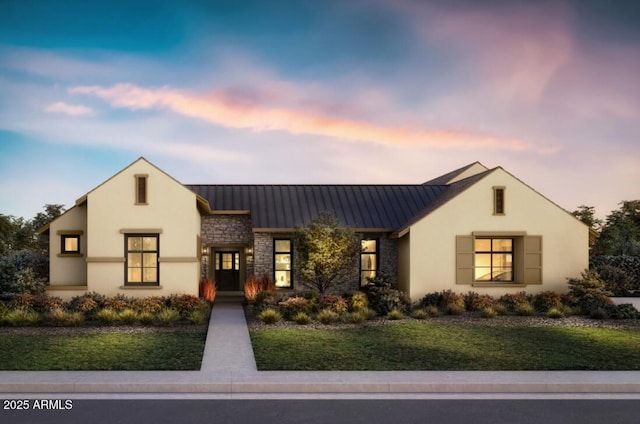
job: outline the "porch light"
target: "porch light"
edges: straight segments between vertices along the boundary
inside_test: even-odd
[[[246,247],[245,250],[245,254],[248,255],[253,255],[253,248],[251,247]]]
[[[202,254],[203,256],[207,256],[209,252],[209,248],[208,247],[203,245],[202,248]]]

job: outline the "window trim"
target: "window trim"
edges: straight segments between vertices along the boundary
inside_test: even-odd
[[[371,237],[361,238],[361,249],[359,257],[359,287],[365,287],[368,283],[363,285],[363,271],[374,271],[374,276],[378,275],[379,267],[379,259],[380,243],[380,239]],[[363,269],[363,259],[362,261],[364,255],[369,256],[375,256],[375,269]],[[365,253],[362,249],[362,241],[375,241],[375,251]]]
[[[473,259],[474,284],[506,284],[510,285],[516,283],[516,241],[514,237],[498,236],[493,237],[473,237],[473,255],[474,261]],[[511,254],[511,280],[496,280],[492,277],[488,280],[476,280],[475,273],[478,267],[475,256],[479,254],[490,254],[490,260],[489,273],[493,276],[494,265],[493,264],[493,259],[494,255],[503,254]],[[494,250],[493,245],[494,240],[511,240],[511,251],[504,251]],[[476,250],[475,245],[476,240],[491,240],[490,251]]]
[[[135,205],[148,205],[148,174],[137,174],[133,177],[135,177]]]
[[[76,256],[81,255],[81,234],[60,234],[61,241],[61,245],[60,254],[63,255]],[[77,250],[67,250],[66,247],[66,243],[65,243],[67,239],[77,239]]]
[[[129,287],[153,287],[160,286],[160,235],[157,233],[126,233],[124,239],[124,286]],[[129,253],[141,253],[144,255],[145,252],[156,252],[156,282],[129,282]],[[141,251],[136,250],[130,251],[128,248],[128,242],[130,237],[154,237],[156,240],[156,250],[153,251],[149,250],[144,250],[144,246]],[[144,259],[142,259],[141,267],[130,267],[133,268],[137,268],[144,269]]]
[[[273,266],[273,280],[275,285],[277,289],[290,290],[294,288],[294,261],[293,250],[294,250],[292,238],[273,238],[272,260]],[[276,270],[276,255],[283,255],[288,254],[290,258],[289,281],[290,284],[287,286],[277,286],[276,271],[287,271],[285,270]],[[289,241],[289,251],[277,251],[276,246],[278,241]]]
[[[506,186],[493,186],[493,215],[498,216],[504,216],[506,213]]]

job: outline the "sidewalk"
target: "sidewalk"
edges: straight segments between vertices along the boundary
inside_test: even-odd
[[[597,371],[511,372],[379,371],[375,372],[359,371],[338,372],[330,371],[303,372],[299,371],[257,371],[243,310],[239,303],[216,303],[213,309],[200,371],[52,371],[38,372],[8,371],[0,372],[0,398],[4,394],[87,394],[98,395],[147,394],[151,396],[168,393],[221,395],[231,398],[235,397],[280,395],[301,396],[388,396],[394,398],[405,398],[417,395],[524,394],[547,394],[640,396],[640,371],[621,371],[613,372]]]

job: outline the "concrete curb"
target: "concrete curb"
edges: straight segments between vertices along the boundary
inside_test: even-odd
[[[291,371],[267,372],[152,372],[11,372],[0,372],[0,393],[151,393],[280,394],[286,393],[305,394],[325,394],[329,393],[354,394],[403,394],[536,393],[599,393],[640,393],[640,372],[593,372],[571,371],[547,372],[295,372]]]

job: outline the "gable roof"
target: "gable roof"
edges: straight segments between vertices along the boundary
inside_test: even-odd
[[[400,185],[187,185],[188,188],[207,201],[213,213],[250,214],[254,231],[290,230],[307,222],[322,212],[333,212],[341,225],[352,227],[360,231],[389,232],[399,235],[415,222],[460,193],[490,172],[481,162],[475,162],[422,184]]]
[[[292,229],[302,225],[322,212],[329,211],[334,213],[340,224],[362,230],[391,232],[400,227],[433,202],[448,189],[446,185],[416,185],[187,185],[191,190],[208,201],[215,213],[250,213],[254,230]]]

